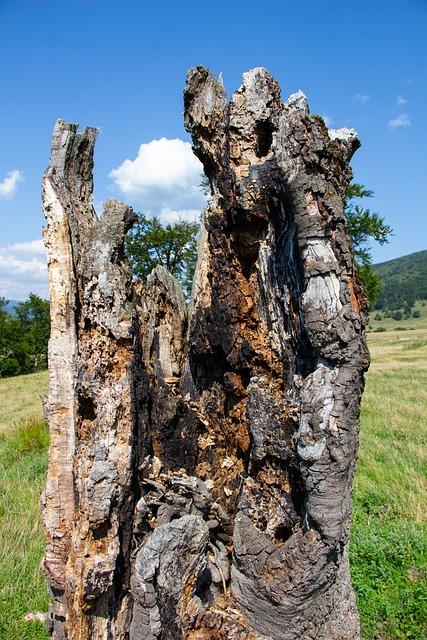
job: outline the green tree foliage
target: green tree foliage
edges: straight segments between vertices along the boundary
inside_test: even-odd
[[[347,226],[352,245],[357,272],[371,305],[375,302],[381,291],[381,278],[372,267],[372,255],[368,244],[373,240],[381,244],[387,243],[392,232],[391,227],[385,223],[384,218],[359,204],[355,204],[357,201],[373,196],[373,191],[367,189],[359,183],[350,183],[347,188],[344,211],[347,221]]]
[[[165,267],[175,277],[180,281],[187,299],[189,298],[197,257],[197,237],[199,226],[196,222],[179,221],[164,226],[157,217],[149,218],[140,212],[136,223],[126,238],[125,249],[131,265],[133,273],[144,281],[155,266],[159,264]]]
[[[50,329],[49,308],[49,302],[32,293],[26,301],[18,305],[15,310],[16,315],[12,316],[4,311],[7,302],[4,298],[0,298],[0,377],[10,376],[38,371],[47,367],[47,352]]]
[[[25,336],[26,348],[27,365],[29,369],[36,371],[47,366],[47,348],[50,332],[50,306],[48,301],[43,299],[35,294],[29,293],[29,299],[16,307],[16,313],[22,329],[23,335]]]

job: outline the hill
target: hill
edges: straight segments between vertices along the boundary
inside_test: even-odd
[[[374,270],[381,276],[383,287],[379,297],[375,305],[375,309],[398,310],[408,306],[412,308],[416,300],[427,300],[427,249],[385,262],[373,265]]]

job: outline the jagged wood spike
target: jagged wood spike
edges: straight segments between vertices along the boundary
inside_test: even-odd
[[[223,86],[203,66],[189,71],[184,97],[186,126],[213,190],[204,214],[192,301],[187,311],[178,283],[160,266],[144,286],[131,282],[122,254],[123,235],[133,216],[129,208],[110,202],[101,221],[91,208],[93,129],[78,135],[74,126],[59,121],[54,134],[52,158],[44,180],[44,202],[48,225],[46,232],[52,302],[49,421],[52,437],[44,514],[47,534],[46,573],[53,597],[52,624],[54,638],[206,639],[358,639],[359,623],[348,568],[348,540],[351,512],[351,488],[357,449],[359,405],[368,358],[364,337],[366,315],[346,232],[343,211],[345,189],[351,175],[348,163],[359,142],[353,130],[328,131],[321,118],[309,114],[305,97],[299,92],[282,104],[278,84],[262,67],[244,74],[243,86],[228,100]],[[112,393],[118,380],[121,394]]]
[[[52,329],[49,347],[49,394],[47,408],[51,438],[47,482],[43,500],[43,514],[47,538],[44,566],[53,601],[50,615],[54,638],[123,638],[124,620],[129,614],[128,592],[132,525],[134,468],[133,441],[138,422],[137,412],[140,357],[138,319],[132,297],[131,275],[123,254],[124,235],[135,218],[131,209],[112,200],[107,201],[102,219],[98,219],[92,205],[92,167],[96,130],[88,129],[79,134],[75,125],[58,120],[53,134],[51,159],[43,180],[43,203],[48,224],[44,234],[48,263]]]

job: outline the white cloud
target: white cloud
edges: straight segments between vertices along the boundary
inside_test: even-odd
[[[22,181],[24,178],[23,172],[19,170],[15,169],[10,172],[7,175],[0,183],[0,198],[8,199],[12,197],[16,191],[18,183]]]
[[[353,99],[363,105],[364,104],[369,101],[371,96],[367,95],[360,94],[356,94],[353,98]]]
[[[199,211],[205,206],[206,198],[199,186],[203,172],[202,165],[193,153],[189,143],[179,139],[168,139],[164,137],[141,145],[135,160],[127,159],[109,174],[122,194],[133,204],[141,207],[144,213],[161,216],[162,210],[164,219],[169,215],[167,211],[178,211],[187,212],[193,210]]]
[[[174,210],[168,207],[164,207],[166,208],[161,209],[159,216],[161,222],[165,224],[172,223],[183,220],[184,221],[194,222],[199,220],[201,211],[200,209],[178,210]]]
[[[331,117],[327,115],[323,115],[321,116],[324,121],[327,128],[329,128],[333,125],[334,121],[335,120]]]
[[[6,246],[4,249],[9,251],[26,254],[32,254],[44,256],[45,254],[45,249],[44,244],[42,239],[39,239],[28,242],[14,243]]]
[[[48,297],[47,273],[46,260],[44,256],[44,249],[42,240],[38,239],[30,242],[15,243],[0,248],[0,295],[10,299],[25,299],[31,291],[46,298]]]
[[[410,127],[411,125],[411,121],[408,115],[409,114],[404,113],[402,114],[401,114],[395,118],[388,121],[388,126],[393,129],[401,127]]]
[[[396,106],[402,106],[406,104],[407,102],[407,101],[403,95],[399,95],[397,98],[396,102]]]

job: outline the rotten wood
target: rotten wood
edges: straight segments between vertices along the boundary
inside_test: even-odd
[[[43,184],[52,315],[48,412],[51,437],[48,477],[44,499],[44,517],[47,539],[45,571],[51,593],[50,629],[56,639],[227,640],[351,640],[359,638],[359,621],[349,574],[348,543],[351,515],[351,489],[357,451],[360,398],[369,361],[364,336],[366,311],[355,273],[343,212],[345,188],[351,176],[349,162],[360,141],[352,130],[328,130],[321,118],[310,114],[305,96],[298,92],[282,103],[278,85],[264,68],[245,72],[242,85],[229,102],[223,86],[203,66],[189,71],[184,97],[185,123],[213,190],[204,213],[192,299],[187,309],[178,282],[163,267],[157,267],[144,285],[132,281],[123,253],[123,237],[135,217],[130,208],[110,200],[100,220],[92,208],[92,156],[96,133],[59,120],[54,131],[51,159]]]

